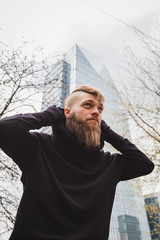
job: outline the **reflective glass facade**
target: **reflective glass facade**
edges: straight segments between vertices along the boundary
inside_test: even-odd
[[[125,239],[132,240],[142,240],[141,233],[140,225],[139,222],[138,218],[133,216],[127,215],[121,215],[119,216],[118,217],[118,224],[119,228],[118,229],[120,234],[120,238],[121,240]]]
[[[124,111],[122,115],[120,114],[121,110],[118,104],[116,92],[114,90],[114,84],[107,69],[99,57],[76,45],[64,56],[64,58],[59,63],[53,67],[53,69],[47,77],[46,81],[50,81],[52,86],[46,84],[42,105],[42,109],[46,109],[49,105],[55,104],[58,106],[63,106],[63,101],[67,95],[73,91],[77,87],[81,85],[89,85],[101,91],[106,99],[105,106],[103,114],[103,118],[117,133],[129,136],[129,127],[127,122],[121,121],[122,117],[126,118]],[[144,208],[143,199],[137,198],[135,194],[133,181],[125,181],[118,184],[113,207],[111,219],[109,240],[151,240],[146,214]],[[106,144],[105,149],[111,151],[116,151]],[[58,79],[55,84],[52,85],[52,80],[55,82],[55,79]]]
[[[160,238],[160,192],[159,192],[146,196],[145,201],[146,210],[148,222],[149,224],[151,236],[152,240],[159,240]]]

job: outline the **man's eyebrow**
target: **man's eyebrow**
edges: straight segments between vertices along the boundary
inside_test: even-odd
[[[89,99],[85,100],[81,103],[89,102],[94,103],[96,103],[96,101]]]
[[[84,101],[88,101],[95,102],[95,101],[91,99],[87,99]]]
[[[94,103],[95,104],[97,102],[91,99],[88,99],[86,100],[81,104],[88,102]],[[98,103],[99,106],[103,108],[101,109],[104,109],[104,107],[102,103]]]

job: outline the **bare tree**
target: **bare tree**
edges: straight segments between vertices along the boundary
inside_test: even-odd
[[[123,80],[121,76],[119,80],[120,81],[116,81],[118,85],[118,90],[114,87],[115,92],[118,96],[120,107],[121,105],[122,112],[125,116],[123,119],[130,122],[132,137],[134,141],[153,161],[156,166],[154,172],[149,177],[143,178],[142,185],[148,187],[149,182],[153,188],[160,180],[159,176],[160,158],[160,41],[152,37],[140,34],[137,33],[142,47],[143,53],[141,58],[134,53],[130,47],[125,46],[125,60],[127,64],[125,68],[121,67],[123,71]],[[157,30],[157,35],[160,35],[160,25]]]
[[[19,48],[15,48],[11,45],[7,45],[0,41],[0,110],[0,118],[11,114],[15,114],[24,111],[37,111],[41,104],[42,100],[42,95],[44,87],[48,84],[52,84],[52,87],[56,87],[58,76],[50,81],[45,81],[46,75],[53,67],[46,61],[48,60],[39,56],[42,55],[42,48],[35,48],[31,55],[26,55],[24,50],[30,46],[30,43],[24,42]],[[22,187],[20,183],[21,172],[15,163],[1,151],[0,154],[0,239],[6,239],[10,232],[13,228],[16,213],[22,191]]]

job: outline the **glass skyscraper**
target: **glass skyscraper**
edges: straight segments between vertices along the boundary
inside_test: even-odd
[[[150,229],[151,236],[152,240],[159,240],[160,238],[160,192],[154,192],[156,193],[149,194],[145,196],[145,204],[147,216],[148,221]]]
[[[46,109],[49,105],[54,105],[63,107],[63,102],[66,96],[70,93],[77,87],[81,85],[89,85],[101,91],[106,100],[104,105],[103,118],[111,128],[121,134],[125,135],[125,137],[129,137],[130,133],[128,124],[126,121],[122,121],[125,116],[125,112],[123,112],[118,103],[118,98],[114,90],[115,86],[111,78],[107,69],[100,58],[92,53],[76,45],[67,53],[63,57],[63,58],[54,65],[52,70],[48,75],[46,79],[46,86],[44,90],[42,105],[42,110]],[[110,231],[109,240],[151,240],[149,228],[147,221],[147,217],[144,209],[143,199],[137,198],[135,194],[134,185],[134,181],[125,181],[118,184],[111,218]],[[105,150],[114,151],[107,143],[105,146]],[[43,131],[50,131],[49,129]]]

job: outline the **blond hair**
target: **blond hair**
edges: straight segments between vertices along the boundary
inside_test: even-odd
[[[85,92],[92,95],[96,97],[98,102],[102,102],[104,101],[104,97],[102,93],[100,91],[89,86],[80,86],[77,88],[65,99],[64,104],[65,107],[70,107],[70,109],[73,105],[73,104],[79,95],[79,93],[84,92]]]

